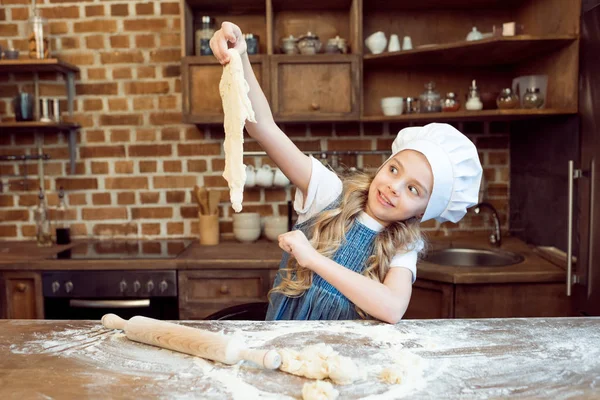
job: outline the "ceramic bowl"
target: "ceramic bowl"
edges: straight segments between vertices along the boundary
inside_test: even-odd
[[[261,236],[261,231],[260,227],[252,228],[236,228],[234,227],[233,231],[235,239],[241,242],[252,242],[257,240]]]

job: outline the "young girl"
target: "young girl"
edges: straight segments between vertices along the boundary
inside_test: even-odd
[[[417,258],[424,246],[420,226],[421,222],[434,218],[440,221],[458,222],[466,213],[466,209],[477,202],[482,170],[476,149],[471,141],[448,124],[432,124],[422,127],[412,127],[401,130],[392,144],[392,155],[373,176],[360,173],[342,180],[317,160],[302,153],[274,122],[269,105],[255,77],[246,52],[246,43],[238,26],[225,21],[211,40],[211,47],[216,58],[224,65],[229,62],[228,48],[233,47],[241,54],[245,78],[249,85],[249,98],[255,111],[256,123],[246,122],[245,128],[296,187],[295,209],[299,216],[295,230],[279,236],[279,245],[285,252],[270,298],[267,320],[293,319],[297,320],[374,318],[390,323],[399,322],[408,307],[412,284],[415,280]]]

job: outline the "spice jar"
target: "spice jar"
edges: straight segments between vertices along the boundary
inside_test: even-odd
[[[476,84],[476,80],[472,80],[472,84],[469,88],[468,98],[465,107],[468,110],[482,110],[483,106],[479,95],[479,91]]]
[[[442,111],[445,112],[451,112],[458,111],[460,108],[460,103],[456,96],[457,95],[453,92],[448,92],[442,102]]]
[[[544,104],[544,100],[543,96],[540,92],[540,89],[535,87],[531,88],[527,88],[525,94],[523,98],[523,107],[529,109],[541,108]]]
[[[408,114],[414,113],[418,113],[419,112],[419,108],[418,99],[414,97],[407,97],[406,100],[406,111],[404,111]]]
[[[29,57],[33,59],[45,59],[50,58],[49,26],[48,21],[39,14],[39,10],[35,4],[35,0],[32,0],[32,16],[29,18],[27,26],[28,36],[28,43]]]
[[[247,53],[250,55],[258,54],[259,52],[259,36],[251,33],[245,33],[244,36],[246,42],[247,48]]]
[[[425,86],[425,91],[420,96],[420,113],[442,112],[440,94],[434,90],[435,88],[435,82],[428,82]]]
[[[195,55],[211,55],[213,54],[209,44],[212,37],[215,31],[215,19],[210,16],[202,16],[200,28],[196,30],[195,39],[196,43]]]
[[[500,109],[513,109],[518,108],[519,104],[519,99],[517,95],[509,88],[503,88],[500,93],[496,100],[497,107]]]
[[[312,55],[320,52],[322,44],[318,36],[313,34],[309,31],[306,35],[300,37],[297,42],[297,46],[301,54],[308,55]]]

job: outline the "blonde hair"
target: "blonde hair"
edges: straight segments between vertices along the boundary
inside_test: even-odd
[[[341,201],[337,207],[321,212],[311,227],[312,235],[309,239],[312,246],[322,255],[331,259],[346,238],[346,234],[353,225],[358,215],[364,210],[367,203],[369,188],[376,174],[357,172],[343,178],[343,189]],[[368,258],[367,265],[362,274],[378,282],[383,282],[390,267],[390,263],[394,255],[400,250],[412,250],[411,246],[420,239],[424,240],[418,219],[414,217],[404,221],[392,222],[376,236],[374,244],[374,254]],[[299,265],[294,258],[290,257],[286,266],[280,270],[281,278],[280,284],[270,290],[268,295],[270,300],[272,293],[281,293],[289,297],[301,297],[312,284],[313,276],[312,271]],[[356,307],[357,311],[362,318],[368,317],[363,311]]]

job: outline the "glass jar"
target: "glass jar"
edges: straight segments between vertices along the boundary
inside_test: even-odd
[[[440,94],[435,91],[435,82],[428,82],[425,86],[425,91],[419,96],[420,112],[422,113],[441,112],[442,110]]]
[[[249,55],[258,54],[259,52],[259,38],[258,36],[251,33],[246,33],[248,34],[244,34],[244,37],[246,42],[247,48],[247,52]]]
[[[509,88],[503,88],[500,93],[496,100],[497,107],[500,109],[514,109],[519,107],[519,99],[517,95]]]
[[[213,54],[211,49],[209,43],[215,31],[215,19],[210,16],[202,16],[200,28],[196,30],[195,39],[196,43],[195,54],[198,55],[211,55]]]
[[[39,15],[39,10],[33,2],[32,11],[32,16],[29,18],[27,26],[28,42],[29,57],[33,59],[46,59],[50,58],[50,51],[49,28],[48,20]]]
[[[456,96],[457,95],[453,92],[448,92],[442,102],[442,111],[445,112],[451,112],[458,111],[460,108],[460,103]]]
[[[544,99],[541,93],[539,88],[532,87],[534,88],[527,88],[525,94],[523,98],[523,108],[530,109],[541,108],[544,103]]]
[[[418,113],[419,111],[419,102],[418,98],[412,97],[407,97],[406,100],[406,111],[404,111],[408,114],[414,113]]]

